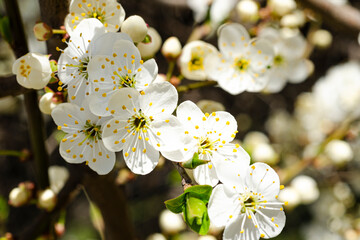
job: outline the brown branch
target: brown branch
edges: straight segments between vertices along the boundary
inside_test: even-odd
[[[185,170],[182,166],[179,165],[181,164],[174,162],[172,162],[174,166],[180,175],[182,179],[182,181],[181,182],[184,189],[184,190],[189,187],[193,185],[193,181],[192,180],[189,176]]]
[[[328,26],[333,28],[333,30],[342,32],[354,37],[357,37],[360,31],[360,11],[353,7],[349,5],[338,6],[333,4],[329,1],[325,0],[297,0],[306,7],[308,7],[316,12],[323,18],[325,22],[329,23]]]
[[[100,176],[95,173],[91,172],[84,175],[83,184],[87,192],[89,197],[94,204],[100,209],[103,217],[104,223],[104,235],[106,240],[130,240],[135,239],[135,233],[133,225],[128,212],[128,208],[125,195],[123,189],[115,185],[115,179],[109,175]]]
[[[31,91],[30,89],[27,89],[19,85],[16,80],[16,76],[15,75],[11,75],[13,76],[0,77],[0,98],[8,96],[15,96]]]
[[[202,82],[190,83],[192,84],[178,86],[177,89],[178,93],[182,92],[186,92],[190,90],[206,87],[218,85],[216,81],[200,81]]]

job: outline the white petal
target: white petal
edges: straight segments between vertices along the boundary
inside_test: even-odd
[[[178,148],[179,145],[181,145],[181,135],[184,131],[180,122],[176,117],[172,115],[166,116],[161,117],[163,118],[158,118],[152,122],[149,129],[147,130],[149,134],[150,141],[153,147],[160,151],[163,150],[170,151]]]
[[[219,139],[219,142],[223,144],[227,143],[233,140],[237,131],[237,123],[235,119],[230,113],[223,111],[218,111],[216,112],[210,114],[210,115],[205,122],[206,126],[205,127],[207,132],[210,132],[213,139]]]
[[[201,185],[206,185],[215,186],[219,181],[215,168],[214,168],[212,163],[208,163],[208,164],[201,165],[195,168],[193,174],[194,172],[194,177],[197,183],[198,183]],[[200,156],[198,157],[201,159],[202,159]],[[206,160],[208,159],[203,159]]]
[[[81,133],[77,134],[67,134],[60,143],[60,147],[59,150],[60,154],[67,162],[72,163],[81,163],[85,161],[86,160],[86,156],[84,156],[84,152],[86,148],[90,148],[86,144],[86,143],[81,144],[84,140],[85,139],[85,135]]]
[[[289,69],[291,69],[291,75],[289,75],[289,82],[292,83],[298,83],[302,82],[309,76],[310,70],[306,60],[304,59],[300,59],[300,60],[289,62],[289,66],[288,64]]]
[[[90,158],[88,164],[91,169],[95,171],[100,175],[104,175],[110,172],[113,168],[115,164],[115,153],[110,151],[106,149],[101,140],[96,144],[94,144],[93,153],[93,155],[91,159]]]
[[[259,72],[263,70],[263,69],[267,69],[267,66],[272,64],[274,55],[274,50],[272,45],[270,41],[269,41],[265,39],[259,38],[251,41],[250,54],[251,65],[251,69],[255,72]]]
[[[52,111],[51,115],[54,121],[64,132],[71,133],[78,131],[76,130],[81,130],[85,121],[83,114],[81,114],[80,107],[75,104],[71,103],[63,103],[59,105]]]
[[[259,223],[259,227],[260,233],[265,235],[264,239],[265,238],[272,238],[278,236],[281,232],[285,225],[285,223],[286,217],[284,212],[280,210],[270,210],[261,208],[263,209],[259,210],[257,210],[261,212],[261,214],[258,212],[255,215],[256,218],[258,223]]]
[[[260,236],[260,232],[258,228],[255,228],[255,226],[251,219],[248,218],[245,214],[241,214],[232,220],[226,225],[225,230],[223,236],[223,240],[231,240],[235,239],[242,240],[259,240]],[[245,220],[243,229],[241,229],[241,228],[244,218]],[[245,231],[241,234],[241,230]]]
[[[236,95],[241,93],[248,89],[251,84],[253,84],[253,79],[250,74],[246,72],[242,73],[238,72],[233,69],[227,69],[222,72],[218,79],[218,82],[221,88],[233,95]]]
[[[232,56],[240,55],[244,50],[243,50],[245,45],[248,44],[249,39],[250,39],[249,35],[247,31],[242,25],[234,23],[230,23],[232,24],[226,24],[220,27],[218,31],[219,36],[218,43],[219,48],[221,53],[228,57],[232,58]]]
[[[140,95],[138,91],[132,88],[123,88],[118,90],[117,90],[110,98],[108,107],[110,112],[115,116],[123,120],[127,120],[139,110],[139,95]]]
[[[106,148],[114,152],[121,151],[124,147],[126,141],[130,141],[127,138],[131,133],[128,132],[126,127],[128,124],[126,120],[123,120],[116,118],[110,120],[103,125],[102,132],[102,140]]]
[[[203,118],[205,117],[204,113],[200,110],[196,104],[190,101],[185,101],[179,105],[176,111],[177,117],[184,127],[184,130],[189,132],[188,134],[191,136],[196,136],[198,137],[203,135],[204,129],[204,123]]]
[[[281,91],[285,86],[287,81],[286,76],[285,78],[286,72],[285,74],[283,73],[284,69],[281,67],[274,67],[274,65],[267,76],[269,79],[264,89],[264,92],[276,93]]]
[[[126,142],[123,152],[125,162],[129,169],[136,174],[144,175],[149,173],[155,168],[158,163],[159,157],[159,152],[154,148],[145,140],[145,136],[141,131],[142,137],[140,141],[137,133],[135,136],[131,135],[130,136],[129,142]]]
[[[133,42],[125,40],[118,40],[114,43],[113,52],[117,54],[115,58],[115,60],[119,63],[121,67],[125,66],[129,69],[133,71],[139,68],[141,64],[140,63],[141,58],[140,53],[138,49],[134,44]],[[134,60],[134,63],[131,62]]]
[[[81,21],[77,26],[75,30],[71,33],[70,34],[71,39],[75,46],[80,46],[80,48],[84,50],[88,48],[89,44],[88,40],[93,41],[98,37],[106,32],[105,31],[103,24],[98,20],[94,18],[89,18]]]
[[[178,99],[178,94],[175,87],[171,84],[167,82],[161,82],[159,83],[154,83],[144,90],[145,94],[141,95],[139,101],[140,99],[140,106],[143,112],[148,116],[153,116],[154,118],[163,116],[167,116],[173,113],[176,107]]]
[[[86,97],[90,95],[90,91],[91,89],[87,83],[88,83],[84,76],[78,76],[76,80],[72,82],[68,86],[68,100],[72,103],[74,103],[78,105],[82,105],[83,102]]]
[[[263,194],[265,200],[275,200],[277,195],[279,194],[280,188],[280,182],[279,178],[277,174],[271,167],[264,163],[254,163],[248,168],[248,172],[246,175],[245,181],[248,188],[255,192]]]
[[[213,190],[209,202],[208,208],[208,212],[211,223],[218,227],[225,226],[230,219],[230,216],[235,217],[239,214],[240,210],[240,203],[237,199],[237,193],[226,187],[222,184],[218,184]]]
[[[257,75],[253,75],[251,79],[251,81],[248,85],[246,91],[251,92],[258,92],[264,89],[268,83],[269,79],[270,80],[266,75],[262,75],[258,76]]]
[[[98,55],[110,55],[110,56],[114,53],[113,48],[114,43],[118,41],[119,40],[126,40],[132,42],[131,38],[127,35],[128,34],[123,33],[108,32],[100,36],[94,41],[90,44],[91,49],[91,53],[93,56]]]
[[[141,66],[140,67],[141,71],[137,70],[138,72],[136,75],[135,80],[136,78],[136,83],[135,88],[139,91],[143,90],[149,86],[153,82],[156,77],[158,73],[158,67],[155,60],[153,59],[149,59]]]
[[[172,161],[181,162],[183,162],[192,159],[194,155],[194,153],[198,151],[198,142],[192,137],[187,134],[181,133],[180,136],[180,142],[176,147],[176,148],[171,151],[166,149],[162,150],[161,149],[161,154],[166,158]]]
[[[307,44],[307,42],[301,34],[300,33],[292,37],[284,38],[279,44],[279,53],[287,59],[292,60],[294,60],[302,58],[306,50]]]
[[[229,16],[229,14],[234,7],[237,1],[235,0],[214,0],[211,7],[210,12],[210,16],[211,22],[212,22],[216,25],[220,23],[224,20]]]

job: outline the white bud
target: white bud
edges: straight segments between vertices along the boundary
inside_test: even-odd
[[[37,40],[41,41],[45,41],[49,39],[53,34],[52,28],[46,24],[42,22],[38,22],[40,23],[35,24],[33,28],[33,31],[35,36]]]
[[[269,5],[272,10],[272,12],[280,16],[283,16],[287,14],[296,9],[296,2],[293,0],[269,0],[268,3],[268,7]]]
[[[236,9],[240,19],[244,22],[255,22],[258,20],[259,16],[258,11],[259,11],[259,7],[257,3],[256,3],[252,0],[242,0],[240,1],[239,1],[236,7]]]
[[[350,146],[347,142],[340,140],[331,140],[326,146],[324,151],[326,155],[334,164],[338,165],[342,165],[352,160],[354,156],[353,152]]]
[[[147,240],[166,240],[166,237],[163,235],[159,233],[156,233],[152,234],[145,239]]]
[[[55,194],[53,190],[49,189],[43,190],[45,191],[40,192],[38,200],[38,207],[44,209],[45,209],[48,211],[50,211],[55,207],[57,199]]]
[[[203,99],[205,100],[201,100],[195,104],[202,110],[202,111],[206,113],[210,113],[218,111],[224,111],[225,109],[224,105],[219,102],[211,100],[207,100]]]
[[[48,83],[51,78],[52,71],[50,66],[49,57],[48,55],[44,55],[36,53],[28,53],[15,61],[12,68],[12,73],[16,74],[16,78],[19,84],[25,88],[40,89],[44,88]]]
[[[276,164],[279,160],[279,159],[278,155],[270,144],[266,143],[260,143],[256,145],[255,145],[252,151],[252,157],[255,162],[262,162],[272,165]]]
[[[41,112],[45,114],[50,115],[52,111],[58,104],[53,101],[54,92],[48,92],[41,97],[39,101],[39,108]]]
[[[29,190],[27,190],[25,186],[20,186],[13,189],[12,190],[9,195],[9,204],[15,207],[17,207],[25,205],[29,200],[31,196],[31,194]]]
[[[69,172],[68,171],[65,167],[59,166],[50,166],[48,170],[50,184],[50,188],[57,194],[62,189],[66,182],[69,176]]]
[[[170,37],[164,42],[164,43],[161,49],[161,52],[165,58],[171,59],[175,59],[179,57],[181,53],[182,49],[181,43],[180,42],[178,38],[174,36]]]
[[[280,202],[287,202],[289,203],[285,206],[290,209],[291,209],[299,205],[301,201],[300,195],[299,194],[296,190],[296,189],[290,186],[289,186],[280,191],[278,198]]]
[[[316,181],[312,178],[308,176],[302,175],[296,177],[291,181],[290,185],[299,193],[302,203],[307,204],[309,204],[313,202],[318,199],[320,193],[319,192]]]
[[[333,39],[331,34],[329,31],[322,29],[318,30],[317,30],[311,35],[310,40],[312,44],[319,48],[324,49],[328,48],[332,43],[332,39]]]
[[[137,47],[139,50],[142,58],[145,59],[151,58],[157,53],[161,46],[162,42],[161,36],[159,34],[156,30],[156,29],[149,27],[147,35],[151,38],[149,43],[139,42],[137,46]]]
[[[147,34],[148,30],[148,28],[143,18],[137,15],[134,15],[129,17],[125,20],[121,26],[121,32],[128,34],[132,39],[135,43],[136,43],[140,42],[144,40]]]
[[[197,239],[200,240],[217,240],[217,238],[211,235],[204,235],[206,236],[201,236]]]
[[[282,17],[280,22],[281,26],[289,28],[295,28],[303,26],[305,24],[306,18],[304,12],[299,10],[300,11],[295,11],[294,13],[290,14],[288,14]]]
[[[180,214],[176,214],[166,209],[167,210],[163,210],[160,215],[159,222],[160,227],[164,233],[172,234],[177,233],[184,229],[185,229],[186,226]]]
[[[256,145],[263,143],[269,143],[269,141],[268,137],[264,134],[261,132],[254,131],[247,133],[243,141],[244,143],[244,145],[248,151],[252,152]]]

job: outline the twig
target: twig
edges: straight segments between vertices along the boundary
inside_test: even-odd
[[[181,182],[184,189],[184,190],[189,187],[193,185],[192,179],[189,176],[186,172],[184,168],[179,165],[181,164],[174,162],[172,162],[174,166],[180,175],[182,179],[182,181]]]
[[[312,9],[322,16],[325,21],[329,23],[328,26],[334,28],[339,31],[346,33],[354,37],[357,37],[360,31],[360,11],[353,7],[349,5],[344,5],[340,6],[332,4],[330,1],[324,0],[297,0],[304,5]]]
[[[30,91],[32,90],[24,88],[17,83],[15,75],[11,75],[13,76],[1,77],[0,78],[0,98],[8,96],[14,96],[19,95]]]
[[[44,189],[49,186],[49,181],[47,167],[48,169],[48,155],[45,146],[45,131],[42,116],[38,106],[37,92],[33,90],[25,93],[24,98],[25,106],[28,117],[28,124],[31,143],[34,158],[37,172],[36,176],[38,180],[39,188]],[[27,39],[26,39],[17,2],[16,0],[5,0],[5,4],[7,13],[10,20],[10,24],[12,31],[14,41],[11,45],[14,50],[16,57],[20,57],[28,53]]]
[[[190,90],[196,89],[204,87],[214,86],[218,84],[217,83],[216,81],[201,81],[203,82],[198,82],[186,85],[179,86],[178,85],[177,90],[180,94],[180,92],[186,92]]]

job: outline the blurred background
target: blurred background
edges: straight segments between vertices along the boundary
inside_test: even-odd
[[[306,49],[302,57],[308,61],[307,77],[300,83],[285,83],[283,87],[274,92],[265,90],[259,93],[245,92],[235,96],[228,93],[219,87],[209,87],[191,90],[180,93],[179,103],[188,100],[195,101],[204,112],[227,110],[238,120],[238,133],[236,139],[252,157],[252,162],[264,162],[272,166],[278,173],[285,187],[279,195],[280,200],[290,202],[285,208],[287,220],[284,230],[276,239],[311,240],[360,240],[360,143],[359,139],[360,123],[360,48],[358,40],[360,12],[360,2],[356,0],[302,0],[286,5],[289,1],[254,1],[257,7],[256,11],[249,7],[239,7],[241,1],[235,1],[234,5],[222,20],[243,23],[253,36],[257,36],[265,26],[276,28],[286,39],[301,34],[306,42]],[[161,159],[157,168],[147,176],[136,176],[127,169],[119,154],[117,164],[109,177],[117,190],[124,194],[127,204],[131,221],[138,239],[158,240],[221,239],[222,229],[211,227],[209,236],[201,237],[187,228],[179,215],[174,215],[166,210],[163,202],[182,193],[181,179],[171,162]],[[26,115],[24,111],[22,95],[3,93],[0,103],[0,236],[11,240],[9,233],[20,236],[43,211],[38,209],[36,200],[19,207],[9,204],[10,192],[20,184],[26,182],[26,189],[36,192],[36,177],[31,154]],[[101,209],[88,202],[96,188],[84,191],[95,177],[82,166],[71,166],[58,155],[57,142],[61,137],[49,115],[44,115],[50,158],[50,182],[55,192],[59,192],[69,179],[75,183],[62,207],[49,218],[56,234],[42,235],[40,239],[51,239],[54,235],[61,239],[79,240],[84,239],[101,239],[104,222]],[[140,15],[150,27],[155,28],[163,41],[172,36],[176,36],[184,47],[192,33],[198,33],[201,39],[218,47],[216,32],[207,29],[212,26],[211,15],[216,1],[184,0],[121,0],[121,4],[125,10],[127,16]],[[36,0],[18,0],[30,51],[46,54],[46,43],[36,40],[33,31],[34,24],[41,20],[40,6]],[[12,75],[12,64],[16,58],[7,42],[0,38],[0,80]],[[158,50],[155,56],[161,74],[167,74],[169,63]],[[198,17],[194,1],[205,2],[206,16],[202,19]],[[6,16],[4,3],[0,0],[0,15]],[[190,84],[195,81],[184,78],[180,85]],[[174,76],[179,76],[181,69],[178,65],[174,71]],[[180,81],[176,77],[171,80],[175,86]],[[56,49],[48,49],[55,59]],[[111,194],[103,196],[105,202],[111,198]]]

